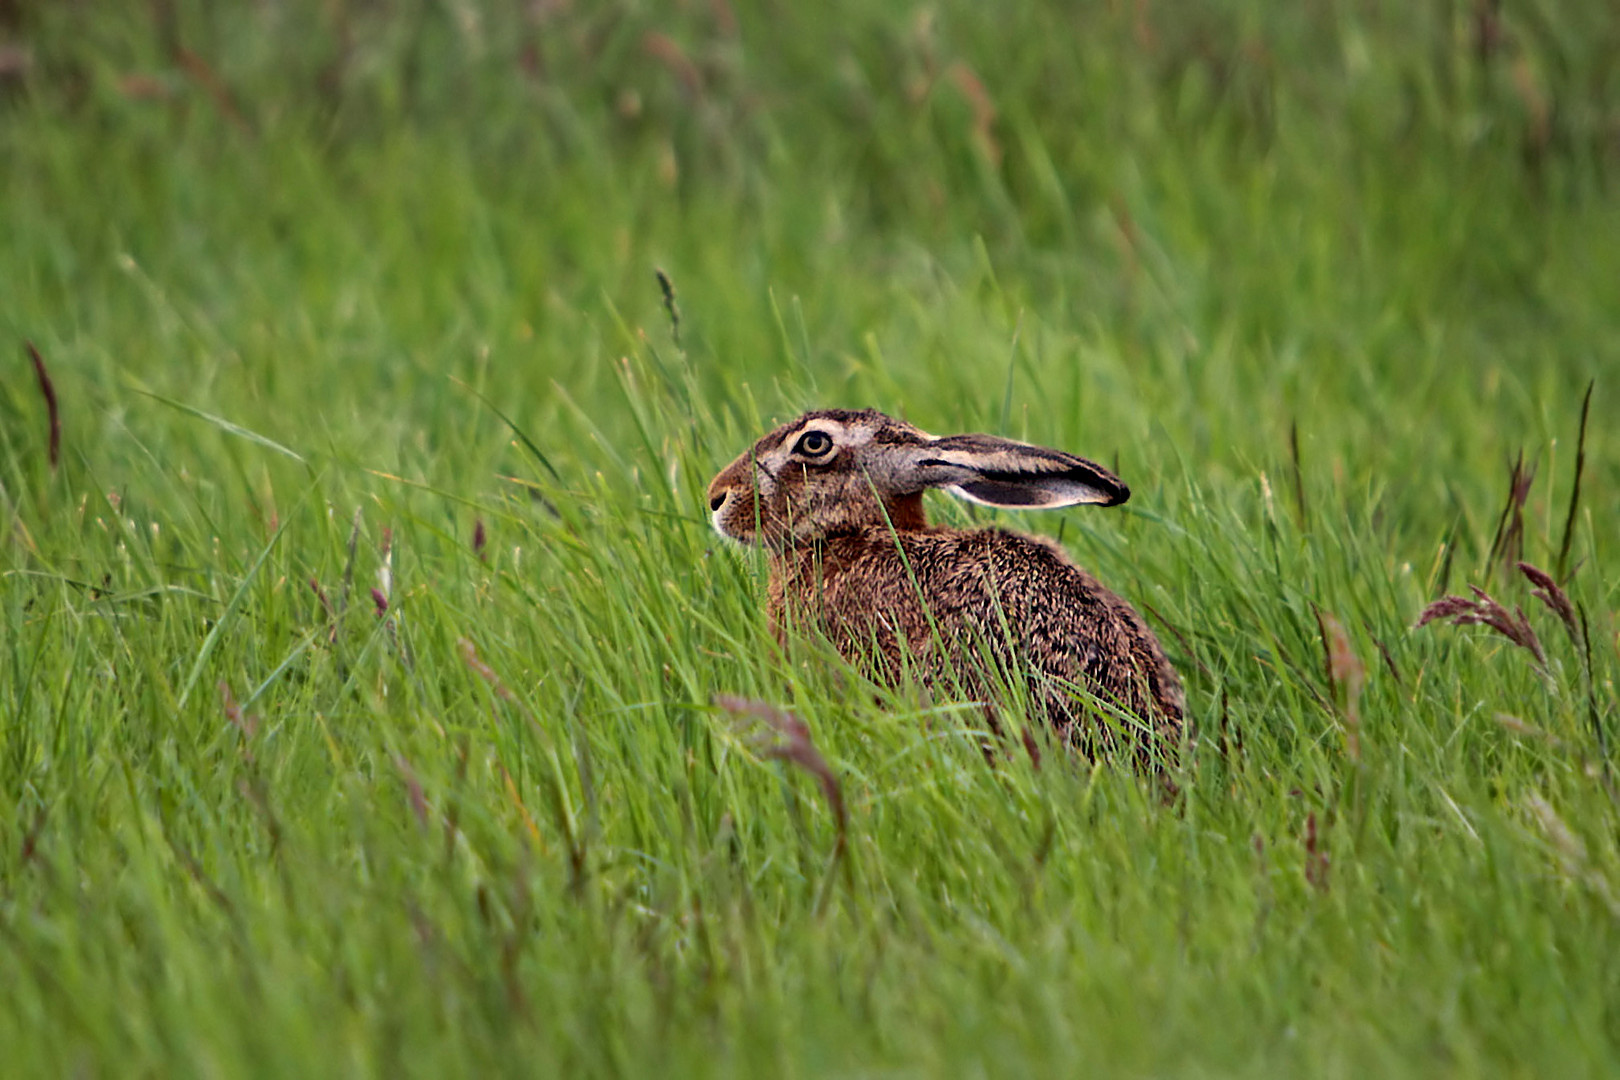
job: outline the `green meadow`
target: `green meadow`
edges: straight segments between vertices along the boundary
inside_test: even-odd
[[[1620,14],[1594,2],[1040,3],[267,0],[247,4],[0,1],[0,1047],[7,1076],[1612,1076],[1620,1074],[1620,71]],[[1196,734],[1169,798],[1126,763],[992,745],[978,708],[865,685],[814,640],[777,647],[763,610],[765,559],[715,536],[702,493],[710,477],[772,425],[811,407],[876,407],[938,433],[985,431],[1071,450],[1112,466],[1134,490],[1125,507],[1012,514],[927,496],[934,520],[1046,533],[1144,612],[1183,675]]]

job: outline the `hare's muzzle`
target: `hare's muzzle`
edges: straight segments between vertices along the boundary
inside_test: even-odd
[[[716,532],[730,540],[746,543],[752,541],[755,530],[755,511],[743,509],[748,500],[733,488],[714,492],[709,495],[712,525]]]
[[[765,510],[764,497],[768,497],[768,491],[762,491],[762,486],[770,483],[771,475],[758,461],[755,451],[751,449],[730,463],[712,479],[705,493],[710,510],[713,527],[720,535],[737,542],[747,544],[760,542]]]
[[[707,500],[711,513],[711,522],[717,533],[729,539],[740,539],[736,525],[728,526],[728,518],[735,515],[727,511],[734,511],[732,495],[738,490],[729,469],[718,475],[710,485],[706,493]]]

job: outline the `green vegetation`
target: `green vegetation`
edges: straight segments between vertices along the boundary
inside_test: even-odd
[[[0,2],[0,1039],[8,1075],[395,1074],[1613,1075],[1620,1070],[1620,636],[1620,344],[1620,19],[1609,4],[1458,3],[906,5],[360,0],[136,3]],[[1123,767],[981,749],[976,712],[859,687],[824,654],[776,651],[760,609],[764,560],[721,545],[707,526],[703,485],[771,421],[814,405],[879,406],[934,430],[995,430],[1113,462],[1136,493],[1124,509],[1012,516],[931,500],[936,517],[1045,531],[1147,611],[1182,671],[1201,735],[1172,806]],[[1486,626],[1414,625],[1427,603],[1472,584],[1522,612],[1545,659]],[[765,720],[715,707],[716,693],[792,708],[835,774],[848,826]],[[34,342],[60,405],[60,463],[47,461],[48,415],[23,341]],[[1568,626],[1513,565],[1520,557],[1559,576],[1572,604]],[[679,290],[678,337],[652,274],[659,266]],[[1535,481],[1510,500],[1508,465],[1521,453]],[[1580,465],[1582,395],[1595,382]]]

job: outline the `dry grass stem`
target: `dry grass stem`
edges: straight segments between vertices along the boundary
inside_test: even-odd
[[[1317,611],[1317,617],[1324,650],[1327,676],[1334,699],[1339,707],[1345,728],[1347,752],[1352,761],[1359,762],[1361,757],[1359,700],[1365,685],[1366,673],[1365,664],[1353,649],[1342,623],[1333,614]]]
[[[48,460],[51,468],[55,471],[59,462],[61,433],[61,425],[58,401],[54,385],[41,354],[32,341],[26,341],[25,346],[31,361],[41,393],[47,407],[48,419]]]
[[[814,744],[809,727],[803,720],[791,712],[758,700],[722,693],[714,698],[716,706],[733,717],[752,721],[765,731],[755,744],[763,757],[786,762],[808,772],[817,780],[834,815],[840,848],[844,844],[847,833],[847,813],[840,782],[835,772]]]

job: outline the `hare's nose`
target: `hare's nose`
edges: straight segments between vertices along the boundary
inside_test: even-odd
[[[710,498],[709,503],[711,511],[718,511],[728,496],[726,493],[721,493]]]

